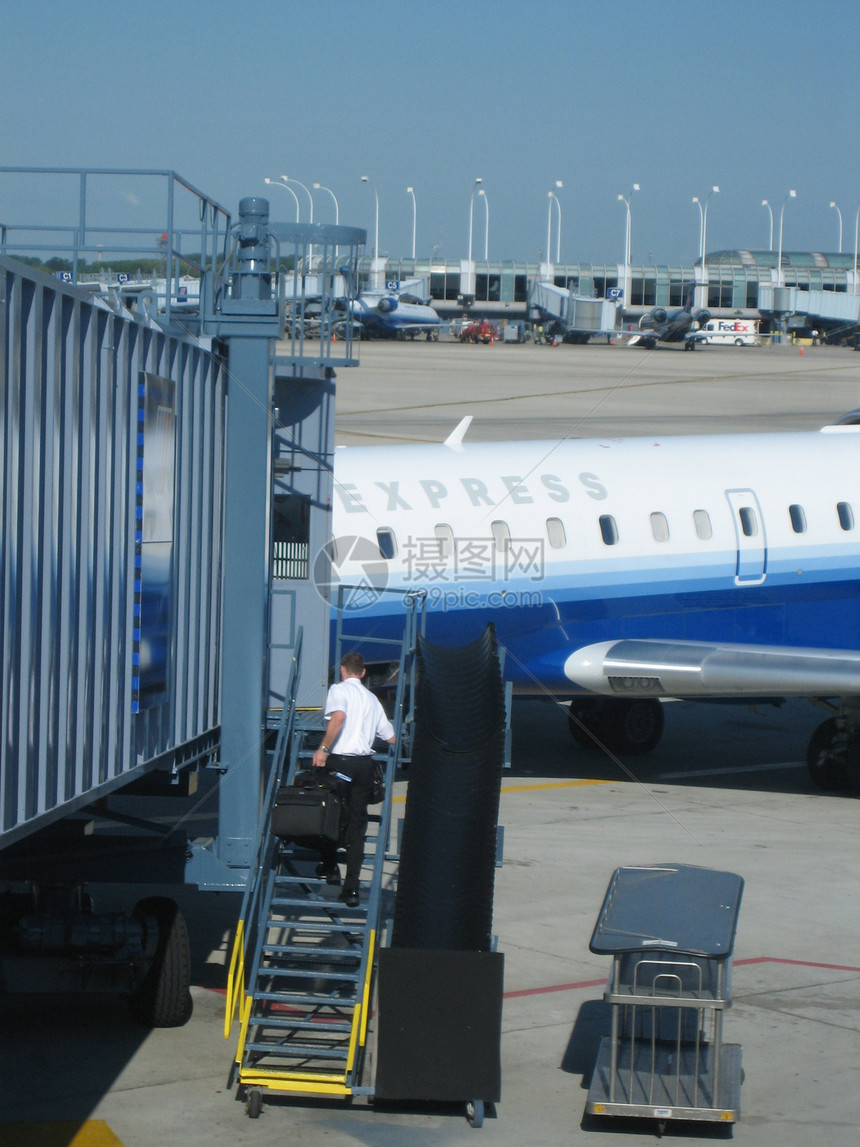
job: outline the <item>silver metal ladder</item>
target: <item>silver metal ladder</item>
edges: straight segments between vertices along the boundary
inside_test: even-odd
[[[400,647],[392,721],[397,739],[385,756],[385,796],[378,811],[369,813],[360,905],[351,909],[337,899],[340,889],[316,874],[319,853],[273,836],[270,820],[278,787],[291,783],[297,770],[307,764],[321,735],[317,717],[312,728],[296,710],[302,640],[297,644],[266,792],[256,862],[251,871],[236,932],[228,979],[225,1037],[229,1039],[237,1009],[241,1028],[231,1077],[245,1092],[249,1116],[260,1115],[264,1092],[336,1097],[373,1094],[373,1087],[362,1081],[377,943],[384,912],[387,847],[390,834],[393,782],[408,742],[407,727],[412,704],[412,672],[418,629],[424,623],[423,595],[404,595],[405,621]]]

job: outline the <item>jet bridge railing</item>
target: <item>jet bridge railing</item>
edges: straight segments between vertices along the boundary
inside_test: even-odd
[[[187,316],[187,305],[178,283],[183,272],[201,280],[200,310],[204,313],[212,308],[211,287],[218,267],[225,260],[232,222],[229,212],[174,171],[157,169],[97,169],[0,166],[0,253],[37,260],[42,268],[71,283],[84,285],[85,277],[102,271],[101,264],[148,262],[166,286],[158,299],[158,310],[169,324],[175,316]],[[128,279],[136,272],[127,268],[104,274],[104,282],[122,293]],[[135,226],[117,224],[117,202],[135,205]],[[29,213],[40,210],[53,219],[50,225],[32,222]]]

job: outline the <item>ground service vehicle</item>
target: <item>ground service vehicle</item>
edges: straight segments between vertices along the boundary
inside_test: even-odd
[[[757,320],[736,318],[711,318],[701,329],[697,335],[697,341],[710,345],[722,345],[753,346],[760,345],[760,338]]]

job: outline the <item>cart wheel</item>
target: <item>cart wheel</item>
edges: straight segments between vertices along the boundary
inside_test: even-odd
[[[248,1093],[246,1109],[249,1118],[254,1119],[258,1118],[262,1110],[262,1091],[258,1088],[252,1088]]]
[[[467,1120],[473,1128],[479,1128],[483,1126],[484,1112],[484,1101],[477,1099],[466,1103],[466,1114]]]

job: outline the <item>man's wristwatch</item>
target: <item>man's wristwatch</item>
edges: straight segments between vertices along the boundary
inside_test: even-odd
[[[329,747],[324,745],[320,745],[320,750],[326,754],[329,754],[331,751]]]

